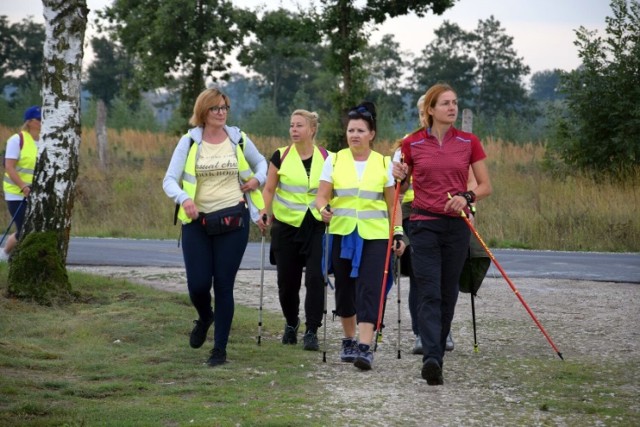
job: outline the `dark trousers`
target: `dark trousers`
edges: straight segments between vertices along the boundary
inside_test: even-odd
[[[325,230],[324,224],[319,221],[308,228],[306,236],[300,236],[300,228],[275,220],[272,225],[271,232],[271,246],[275,259],[277,271],[277,279],[279,299],[283,314],[288,325],[295,326],[299,320],[300,293],[303,268],[305,273],[304,281],[306,289],[304,308],[306,317],[306,329],[316,330],[321,326],[324,307],[324,281],[322,269],[322,237]]]
[[[424,351],[423,361],[433,357],[442,365],[445,350],[446,338],[450,330],[459,291],[459,279],[469,248],[470,231],[462,218],[440,218],[431,220],[412,221],[410,238],[412,251],[412,265],[418,293],[418,315],[419,329]]]
[[[418,324],[418,295],[415,278],[413,273],[413,269],[411,263],[411,246],[408,246],[403,257],[408,257],[407,268],[408,269],[409,283],[408,306],[411,319],[411,327],[414,335],[419,335]],[[408,236],[410,236],[410,222],[408,218],[404,218],[403,221],[403,227]]]
[[[27,208],[27,200],[25,199],[21,201],[7,201],[7,204],[9,212],[14,221],[16,229],[16,239],[20,239],[20,236]]]
[[[201,320],[207,320],[214,316],[214,347],[225,351],[234,314],[234,298],[233,294],[235,278],[247,245],[249,232],[249,213],[246,209],[243,220],[244,226],[238,230],[215,236],[211,236],[207,234],[204,227],[196,221],[182,226],[182,246],[187,278],[187,283],[190,298]],[[214,305],[212,312],[211,297],[211,289],[213,285]]]
[[[359,268],[359,275],[355,278],[350,277],[353,261],[340,258],[342,236],[334,235],[332,247],[332,262],[335,280],[336,314],[341,317],[350,317],[356,315],[357,322],[377,323],[385,264],[386,250],[388,239],[376,240],[364,240],[363,244],[361,262]]]

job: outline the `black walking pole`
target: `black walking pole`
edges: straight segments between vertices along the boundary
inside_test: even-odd
[[[19,213],[26,201],[25,197],[20,203],[7,228],[1,240],[0,241],[0,246],[1,246],[15,221],[15,219]]]
[[[262,230],[261,245],[261,278],[260,287],[259,308],[258,331],[258,335],[257,344],[261,346],[262,324],[263,299],[264,277],[265,249],[265,230]],[[262,220],[266,228],[267,215],[263,213]]]
[[[324,253],[324,297],[323,320],[323,362],[326,363],[327,345],[327,307],[328,291],[329,281],[328,274],[329,252],[329,224],[327,224],[325,228],[325,232]],[[327,212],[330,212],[330,206],[328,203],[325,208]]]

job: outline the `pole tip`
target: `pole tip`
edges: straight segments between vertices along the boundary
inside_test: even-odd
[[[561,352],[557,352],[557,354],[560,358],[563,362],[564,360],[564,359]]]

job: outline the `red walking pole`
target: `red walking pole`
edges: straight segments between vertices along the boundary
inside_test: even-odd
[[[462,210],[461,215],[472,232],[478,240],[496,267],[500,272],[516,296],[520,301],[526,310],[549,343],[558,356],[564,361],[562,354],[558,349],[546,331],[519,292],[502,267],[492,253],[467,216]]]
[[[392,216],[390,223],[389,239],[386,251],[384,272],[381,287],[381,292],[379,304],[379,308],[376,326],[376,332],[375,347],[377,347],[377,343],[381,332],[381,326],[383,315],[386,284],[388,276],[390,262],[389,261],[391,250],[394,240],[393,229],[397,212],[397,207],[400,191],[401,181],[397,180],[394,197],[394,202]]]

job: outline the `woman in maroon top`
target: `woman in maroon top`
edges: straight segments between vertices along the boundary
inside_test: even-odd
[[[442,368],[446,339],[450,329],[458,296],[460,275],[469,249],[470,231],[461,216],[460,211],[468,213],[470,204],[490,195],[492,190],[487,167],[484,160],[486,155],[479,140],[475,135],[454,128],[458,113],[458,104],[456,92],[448,84],[435,84],[426,93],[423,107],[427,121],[426,127],[406,136],[402,142],[403,163],[394,163],[394,177],[405,180],[408,176],[412,177],[415,197],[412,205],[410,235],[412,251],[412,264],[418,291],[418,323],[423,345],[423,364],[421,374],[429,385],[443,385]],[[467,183],[470,166],[478,183],[474,189],[467,191]]]

